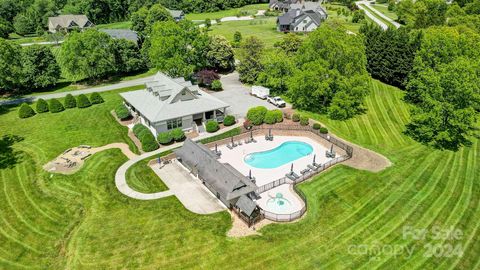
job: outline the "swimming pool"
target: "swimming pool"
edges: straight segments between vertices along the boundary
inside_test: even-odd
[[[289,141],[283,143],[277,147],[273,149],[265,151],[252,153],[245,156],[244,158],[244,162],[253,167],[263,169],[269,169],[276,168],[283,165],[308,155],[313,152],[313,147],[309,144],[304,142],[296,141]]]

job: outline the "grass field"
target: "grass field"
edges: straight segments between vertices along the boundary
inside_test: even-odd
[[[358,33],[360,28],[362,24],[360,23],[352,23],[352,15],[348,16],[340,15],[337,14],[337,10],[340,9],[348,9],[346,6],[338,4],[330,3],[331,4],[327,3],[323,5],[326,9],[328,14],[328,18],[327,20],[335,22],[344,27],[345,29],[355,33]]]
[[[391,19],[396,21],[398,18],[397,14],[395,12],[388,10],[388,6],[387,5],[379,4],[372,4],[371,6],[379,11]]]
[[[268,10],[268,4],[252,4],[254,5],[249,5],[238,8],[231,9],[214,12],[202,13],[194,13],[186,14],[186,19],[191,20],[199,20],[212,19],[210,20],[219,19],[225,17],[238,16],[236,15],[242,16],[255,15],[258,10]]]
[[[215,269],[311,269],[315,268],[384,269],[478,269],[480,265],[480,222],[480,145],[476,139],[471,147],[454,152],[432,150],[413,141],[402,134],[404,124],[408,121],[408,110],[402,100],[403,92],[374,80],[371,93],[366,102],[368,110],[365,114],[344,122],[328,120],[322,115],[309,114],[328,125],[329,129],[344,138],[384,154],[394,163],[391,167],[379,173],[374,173],[338,166],[299,186],[307,196],[308,210],[305,217],[296,223],[269,225],[261,230],[262,235],[238,239],[228,239],[225,235],[231,225],[230,216],[225,212],[209,215],[197,215],[185,210],[174,196],[154,201],[139,201],[128,198],[117,192],[114,183],[114,172],[126,159],[119,150],[110,150],[97,154],[88,160],[81,171],[71,176],[50,175],[41,169],[42,165],[66,149],[80,144],[101,145],[113,142],[129,142],[125,129],[116,124],[109,112],[121,99],[116,93],[103,93],[106,103],[82,110],[78,109],[57,114],[38,115],[26,120],[18,120],[15,108],[0,110],[0,136],[7,134],[16,135],[24,139],[11,145],[3,139],[0,176],[0,269],[179,269],[192,268]],[[445,228],[452,226],[464,232],[462,238],[456,241],[403,239],[402,234],[403,226],[411,226],[417,229],[430,228],[436,225]],[[460,244],[465,252],[462,257],[424,257],[428,243],[443,243]],[[413,255],[385,253],[375,256],[370,253],[352,253],[351,246],[362,244],[371,246],[390,245],[413,248]]]
[[[130,29],[131,25],[131,21],[124,21],[122,22],[117,22],[113,23],[96,25],[96,28],[99,29]]]
[[[362,6],[374,16],[379,20],[386,24],[389,28],[391,28],[395,29],[395,27],[391,22],[380,16],[373,11],[374,8],[370,6],[366,5],[360,5]],[[366,17],[368,17],[367,15]]]

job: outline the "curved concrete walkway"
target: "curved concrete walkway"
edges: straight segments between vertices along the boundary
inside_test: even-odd
[[[120,166],[115,175],[115,183],[118,190],[123,194],[131,198],[142,200],[152,200],[167,197],[175,194],[170,190],[154,193],[144,193],[136,191],[128,186],[126,179],[126,173],[128,169],[136,163],[140,161],[151,157],[166,151],[174,149],[183,145],[183,142],[179,143],[176,143],[168,146],[162,147],[154,151],[146,153],[141,155],[137,155]],[[215,136],[241,126],[242,120],[238,118],[237,124],[223,129],[216,133],[210,134],[205,134],[201,136],[197,137],[192,140],[196,141],[201,140],[210,137]]]

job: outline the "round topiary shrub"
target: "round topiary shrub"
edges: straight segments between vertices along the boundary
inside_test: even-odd
[[[170,131],[171,135],[176,142],[183,141],[186,137],[184,131],[180,128],[176,128]]]
[[[119,118],[121,120],[125,120],[131,117],[131,114],[127,107],[123,104],[119,104],[115,109],[115,113],[118,119]]]
[[[312,126],[313,129],[318,130],[322,127],[321,126],[319,123],[314,123]]]
[[[274,124],[276,123],[276,119],[275,112],[272,110],[268,111],[267,111],[264,118],[263,122],[267,124]]]
[[[61,112],[65,110],[63,104],[62,106],[61,102],[54,98],[49,100],[49,108],[50,112],[55,113]]]
[[[328,133],[328,129],[324,127],[321,127],[319,130],[319,132],[323,134],[327,134]]]
[[[260,125],[263,123],[265,115],[267,112],[268,111],[266,107],[262,106],[258,106],[256,107],[250,108],[247,113],[247,119],[250,120],[253,125]]]
[[[19,111],[19,117],[22,118],[27,118],[31,117],[35,115],[35,111],[26,103],[24,103],[20,106]]]
[[[37,113],[44,113],[49,111],[48,104],[44,99],[39,99],[36,104],[36,109]]]
[[[234,116],[232,115],[228,115],[224,117],[223,124],[226,126],[230,126],[235,124],[236,122],[236,120]]]
[[[173,138],[172,133],[170,131],[166,131],[166,132],[159,133],[157,137],[157,141],[161,144],[163,145],[170,144],[172,142]]]
[[[273,110],[272,109],[273,115],[274,113],[276,123],[284,122],[283,121],[283,112],[281,110],[277,109]]]
[[[211,90],[216,91],[218,91],[222,90],[222,82],[221,84],[220,80],[214,80],[211,85]]]
[[[67,94],[64,101],[64,107],[68,109],[69,108],[75,108],[77,106],[75,98],[71,94]]]
[[[211,133],[215,132],[219,130],[219,126],[218,122],[217,122],[213,120],[209,120],[208,122],[207,120],[206,127],[206,131],[210,133]]]
[[[309,118],[304,116],[301,116],[300,119],[300,125],[305,126],[309,125]]]
[[[77,104],[78,108],[86,108],[91,106],[91,104],[89,100],[86,95],[82,94],[77,97]]]
[[[90,102],[93,104],[99,104],[104,102],[103,98],[101,97],[99,93],[95,92],[93,92],[90,97]]]
[[[291,118],[293,122],[299,122],[300,120],[300,115],[296,113],[295,112],[292,116],[292,118]]]

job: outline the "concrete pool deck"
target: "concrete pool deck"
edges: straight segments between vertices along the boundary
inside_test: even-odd
[[[333,159],[325,157],[325,152],[329,149],[318,142],[310,138],[301,136],[274,136],[274,141],[266,141],[264,136],[254,136],[256,143],[243,144],[234,148],[231,150],[225,145],[218,146],[218,148],[222,153],[221,158],[218,160],[223,163],[228,163],[244,175],[248,175],[251,169],[252,176],[256,178],[256,182],[257,186],[261,186],[279,179],[285,177],[285,174],[289,173],[291,169],[291,164],[293,163],[294,170],[299,176],[301,171],[307,168],[307,165],[312,163],[314,154],[316,154],[316,163],[325,163]],[[249,165],[244,161],[244,157],[249,154],[256,152],[260,152],[270,150],[277,147],[286,142],[290,142],[291,141],[298,141],[307,143],[313,148],[313,152],[308,155],[287,163],[278,167],[271,169],[266,169],[256,168]]]

